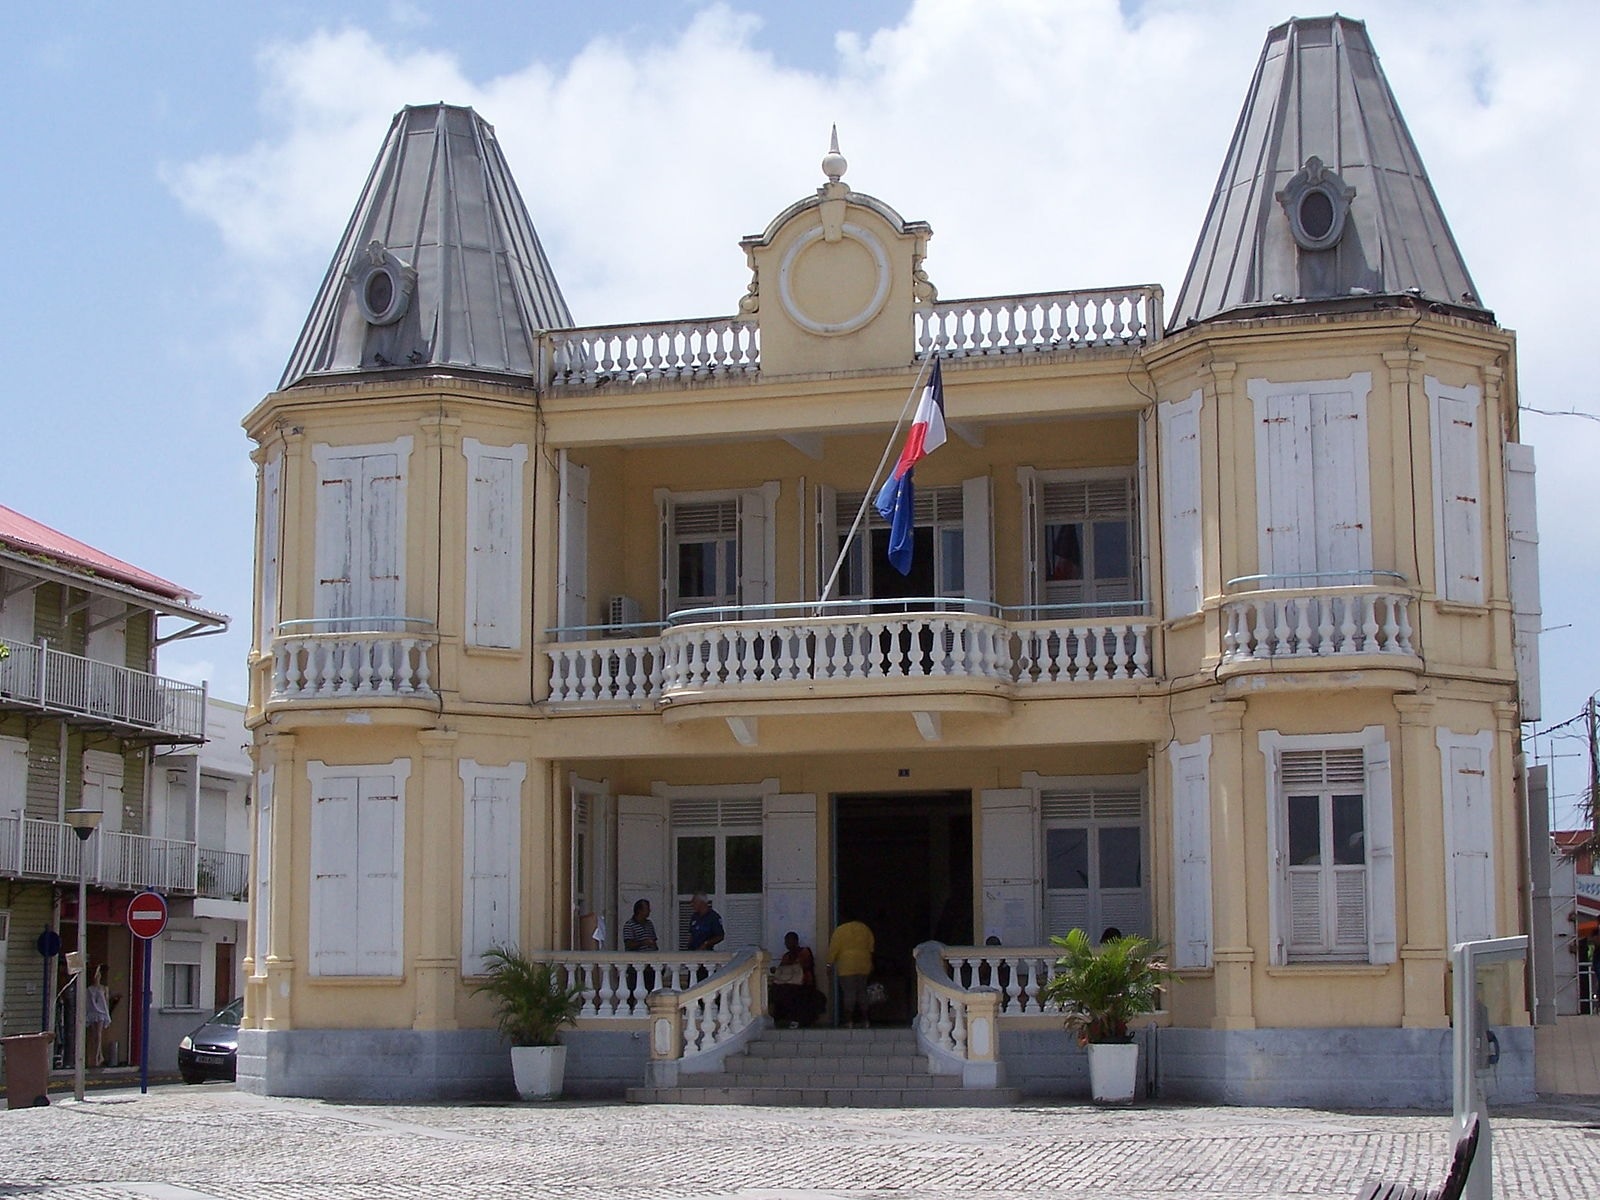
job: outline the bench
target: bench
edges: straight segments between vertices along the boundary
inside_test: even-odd
[[[1477,1113],[1470,1113],[1463,1133],[1456,1143],[1450,1170],[1442,1186],[1436,1190],[1421,1189],[1398,1183],[1373,1182],[1359,1193],[1358,1200],[1460,1200],[1475,1156],[1479,1138],[1479,1118]]]

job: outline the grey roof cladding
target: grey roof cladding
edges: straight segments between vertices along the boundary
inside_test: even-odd
[[[539,331],[573,326],[572,318],[490,125],[469,108],[438,104],[405,108],[395,116],[282,377],[280,389],[330,376],[452,369],[475,373],[532,377]],[[372,301],[360,293],[379,257],[394,265],[393,281],[410,283],[410,293],[387,308],[400,314],[381,325],[370,320]]]
[[[1245,307],[1411,293],[1482,319],[1492,319],[1483,307],[1362,22],[1335,16],[1293,19],[1270,31],[1244,104],[1189,268],[1170,318],[1173,330]],[[1333,174],[1324,192],[1339,207],[1344,189],[1353,189],[1342,229],[1328,249],[1305,249],[1306,231],[1296,231],[1287,203],[1278,197],[1298,177],[1303,186],[1308,160],[1315,157]]]

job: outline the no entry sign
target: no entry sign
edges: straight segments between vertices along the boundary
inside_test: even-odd
[[[129,903],[126,916],[126,923],[131,932],[137,937],[147,941],[156,938],[164,931],[168,918],[168,907],[166,901],[159,893],[148,891],[136,895]]]

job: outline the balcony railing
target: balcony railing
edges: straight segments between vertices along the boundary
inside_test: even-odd
[[[104,723],[183,741],[200,741],[204,735],[205,687],[186,683],[29,643],[5,640],[6,656],[0,659],[0,705],[28,707],[53,714]]]
[[[1162,290],[1153,284],[1130,287],[991,297],[942,302],[916,309],[915,349],[919,359],[933,353],[953,358],[1024,354],[1097,347],[1143,346],[1162,336]],[[548,371],[553,386],[589,386],[752,375],[761,371],[758,322],[734,317],[711,317],[692,320],[560,330],[546,335]]]
[[[206,848],[199,848],[195,882],[196,895],[204,898],[243,901],[248,896],[249,854]]]
[[[272,672],[269,701],[345,698],[432,698],[434,669],[429,657],[436,643],[431,633],[414,632],[408,627],[429,626],[431,622],[401,617],[352,618],[282,621],[282,634],[274,640]],[[316,627],[339,626],[332,631]]]
[[[681,613],[659,636],[550,644],[550,701],[557,703],[651,702],[683,693],[774,691],[790,688],[881,683],[897,687],[918,682],[967,682],[998,688],[1151,679],[1150,621],[1144,617],[1010,621],[999,615],[959,612],[866,613],[762,618],[767,612],[796,607],[776,605],[740,610],[741,618],[756,613],[755,619],[705,620]],[[962,601],[933,601],[929,604],[961,605]]]
[[[1372,655],[1415,656],[1410,615],[1411,597],[1403,591],[1375,586],[1355,586],[1263,591],[1231,597],[1223,605],[1222,661],[1226,664],[1252,661]]]
[[[195,843],[99,829],[82,843],[71,826],[61,822],[24,817],[0,817],[0,876],[60,882],[77,882],[80,871],[80,855],[87,853],[87,880],[101,887],[132,891],[191,892],[195,888],[196,852]]]

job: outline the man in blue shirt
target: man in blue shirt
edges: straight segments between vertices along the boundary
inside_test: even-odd
[[[723,941],[725,934],[721,917],[711,906],[704,893],[694,893],[691,902],[692,912],[689,923],[689,939],[686,949],[690,951],[713,950]]]

